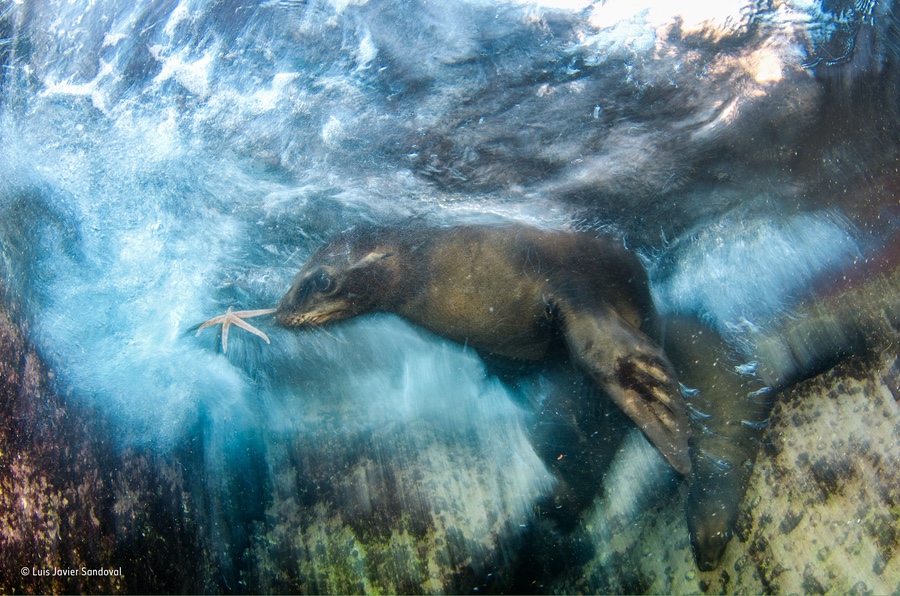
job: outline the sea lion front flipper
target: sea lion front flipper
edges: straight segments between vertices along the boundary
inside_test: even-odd
[[[610,396],[613,400],[638,426],[677,471],[687,476],[691,469],[688,445],[690,430],[685,407],[674,369],[660,348],[642,332],[628,323],[611,306],[602,309],[562,308],[566,342],[573,361],[590,375]]]

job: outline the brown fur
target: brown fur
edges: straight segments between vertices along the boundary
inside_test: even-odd
[[[564,346],[573,362],[592,377],[627,415],[633,419],[676,469],[686,474],[691,469],[686,447],[689,433],[684,406],[672,366],[650,337],[655,319],[646,274],[635,256],[613,239],[544,230],[520,225],[498,226],[462,226],[447,228],[366,228],[347,231],[317,251],[303,267],[280,303],[275,317],[288,327],[319,325],[371,312],[393,312],[439,335],[495,355],[524,360],[546,359],[553,349]]]

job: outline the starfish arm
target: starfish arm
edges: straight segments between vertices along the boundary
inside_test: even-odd
[[[196,336],[199,336],[201,331],[205,328],[223,323],[225,319],[225,315],[221,315],[212,318],[202,323],[197,327],[197,331]]]
[[[222,325],[222,342],[223,354],[227,354],[227,343],[229,331],[230,326],[232,321],[230,316],[227,316]]]
[[[232,322],[237,326],[243,329],[260,337],[268,343],[270,342],[266,334],[261,331],[252,325],[241,319],[236,316],[235,317]],[[235,316],[239,313],[234,313]]]

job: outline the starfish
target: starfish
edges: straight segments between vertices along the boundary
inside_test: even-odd
[[[269,338],[261,331],[243,320],[245,318],[250,318],[273,313],[277,310],[273,308],[269,309],[234,311],[229,307],[226,313],[210,319],[200,324],[197,330],[196,336],[198,336],[203,329],[207,327],[222,324],[222,343],[223,353],[227,353],[227,343],[230,325],[235,325],[262,338],[266,343],[270,343]]]

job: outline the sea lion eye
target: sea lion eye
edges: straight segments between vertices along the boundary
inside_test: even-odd
[[[333,286],[333,279],[328,274],[323,271],[318,273],[316,276],[311,279],[311,284],[315,291],[322,293],[329,291]]]

